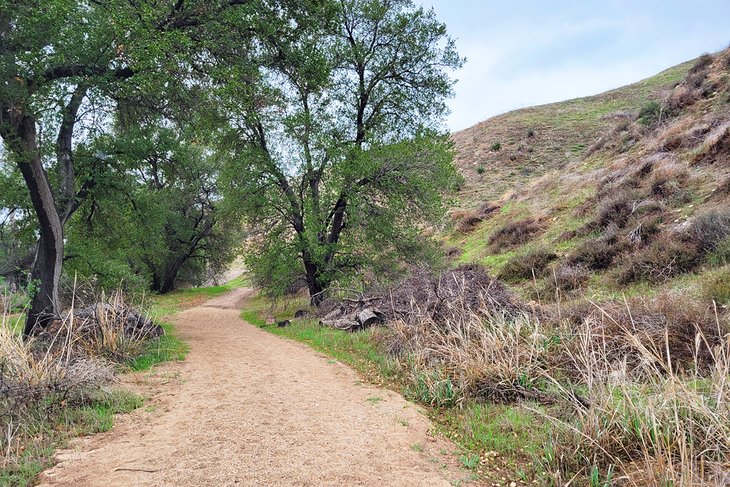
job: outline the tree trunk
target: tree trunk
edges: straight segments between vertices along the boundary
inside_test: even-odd
[[[310,304],[313,306],[318,306],[324,301],[324,292],[326,288],[321,281],[319,266],[306,257],[303,259],[306,273],[306,279],[310,296]]]
[[[13,145],[19,158],[18,164],[30,193],[31,199],[40,227],[40,236],[35,259],[31,273],[31,280],[38,286],[32,298],[24,330],[25,335],[29,334],[35,326],[44,327],[58,315],[58,288],[63,262],[63,229],[54,202],[54,198],[47,175],[43,167],[37,142],[35,119],[31,115],[24,115],[17,128],[17,139]]]

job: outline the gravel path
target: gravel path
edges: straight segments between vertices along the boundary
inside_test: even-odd
[[[454,466],[453,445],[429,433],[431,425],[418,408],[395,393],[362,383],[351,369],[325,357],[300,344],[274,336],[239,319],[239,311],[253,291],[240,289],[180,313],[174,319],[178,331],[192,349],[184,362],[161,366],[152,373],[132,375],[124,380],[153,399],[134,413],[120,416],[110,432],[76,440],[70,449],[57,453],[58,465],[41,475],[41,485],[101,486],[354,485],[444,486],[469,476]]]

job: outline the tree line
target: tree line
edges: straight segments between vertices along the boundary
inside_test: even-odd
[[[59,314],[59,283],[64,272],[93,278],[101,287],[126,283],[164,293],[185,282],[196,283],[223,270],[241,251],[258,285],[271,294],[285,293],[302,282],[316,305],[330,286],[370,273],[381,275],[396,272],[406,263],[437,258],[437,252],[423,232],[443,214],[445,195],[458,183],[450,143],[441,126],[453,84],[451,73],[463,63],[441,21],[408,0],[0,0],[0,274],[10,279],[27,273],[33,290],[25,331],[45,326]]]

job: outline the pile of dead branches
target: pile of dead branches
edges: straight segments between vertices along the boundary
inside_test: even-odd
[[[451,321],[458,316],[473,315],[479,317],[486,317],[495,315],[514,316],[523,314],[526,308],[506,286],[490,276],[483,267],[475,265],[466,265],[437,274],[423,268],[414,270],[407,278],[393,285],[375,288],[368,293],[353,297],[326,300],[320,308],[321,324],[351,331],[367,328],[375,324],[399,320],[407,324],[421,323],[425,314],[436,325]]]

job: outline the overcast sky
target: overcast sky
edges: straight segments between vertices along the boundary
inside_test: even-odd
[[[456,96],[449,102],[452,113],[448,119],[448,126],[452,131],[466,128],[491,116],[518,108],[595,94],[642,79],[706,52],[713,52],[727,47],[730,42],[730,0],[499,0],[415,0],[420,4],[434,8],[439,19],[445,23],[461,54],[467,57],[467,64],[457,74]]]

